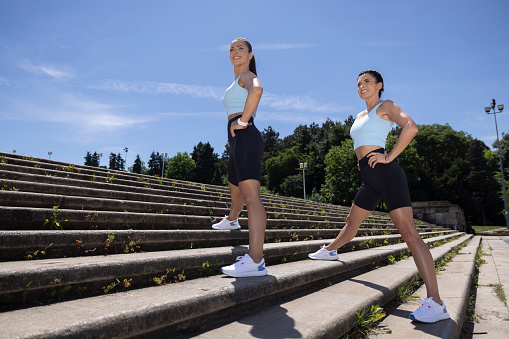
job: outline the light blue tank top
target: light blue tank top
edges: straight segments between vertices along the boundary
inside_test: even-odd
[[[365,115],[359,118],[356,118],[350,130],[350,134],[354,142],[354,150],[361,146],[370,145],[376,145],[385,148],[387,136],[391,129],[394,123],[393,121],[388,121],[381,118],[376,114],[376,109],[384,102],[381,102]]]
[[[227,116],[237,113],[242,113],[244,110],[246,101],[248,94],[248,90],[242,87],[238,84],[239,76],[234,82],[226,91],[223,98],[223,104],[225,107]],[[252,116],[255,119],[257,109],[256,109]]]

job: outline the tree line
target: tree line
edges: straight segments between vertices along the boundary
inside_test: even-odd
[[[447,200],[462,207],[467,221],[477,224],[503,225],[505,221],[497,143],[493,151],[481,141],[462,131],[455,131],[448,125],[419,125],[419,131],[405,150],[396,159],[406,173],[412,201]],[[351,138],[349,132],[354,119],[351,115],[343,122],[335,122],[329,119],[322,124],[299,125],[292,134],[283,138],[270,125],[261,133],[266,144],[262,161],[262,192],[297,197],[303,197],[303,174],[299,164],[306,161],[305,178],[306,197],[312,200],[350,206],[361,182]],[[138,154],[129,172],[218,185],[227,185],[227,168],[230,147],[226,145],[221,155],[215,153],[209,142],[199,142],[190,154],[183,152],[169,158],[153,151],[145,165]],[[509,178],[509,134],[503,132],[500,144],[505,179]],[[125,163],[120,154],[110,153],[109,168],[115,170],[124,170]],[[395,144],[401,130],[397,126],[388,136],[386,148],[388,153]],[[87,152],[84,165],[99,166],[99,155]],[[377,209],[386,210],[382,201]]]

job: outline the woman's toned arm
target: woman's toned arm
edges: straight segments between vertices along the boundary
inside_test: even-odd
[[[244,88],[248,91],[248,95],[246,101],[243,113],[241,117],[241,121],[247,123],[250,119],[254,113],[258,105],[261,98],[263,92],[263,88],[259,80],[256,75],[251,72],[245,72],[241,74],[238,82],[240,86]],[[231,124],[231,133],[234,138],[235,136],[235,130],[240,129],[244,129],[247,127],[239,125],[236,121]]]

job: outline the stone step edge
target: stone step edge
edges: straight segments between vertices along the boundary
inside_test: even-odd
[[[230,209],[225,206],[221,208],[154,202],[149,202],[120,199],[111,199],[88,197],[84,197],[72,195],[62,195],[42,193],[11,191],[0,191],[0,200],[3,206],[34,208],[51,208],[58,205],[61,210],[78,210],[82,209],[100,211],[124,211],[136,213],[155,213],[195,215],[205,216],[216,215],[224,215],[229,213]],[[346,216],[310,214],[300,214],[298,210],[280,210],[273,212],[269,211],[266,216],[271,219],[284,219],[289,218],[299,220],[322,220],[327,219],[333,221],[345,221]],[[248,211],[243,211],[242,214],[248,215]]]
[[[369,337],[370,339],[399,338],[408,338],[415,337],[416,333],[422,332],[431,337],[448,339],[459,338],[467,309],[467,305],[471,286],[475,273],[475,260],[477,252],[481,242],[480,237],[473,237],[469,244],[460,250],[462,251],[456,255],[451,262],[447,263],[444,271],[439,271],[437,277],[441,297],[446,303],[446,307],[452,319],[450,319],[431,324],[424,324],[416,322],[410,322],[401,317],[402,314],[409,314],[419,307],[419,302],[415,300],[399,305],[397,308],[390,310],[379,325]],[[426,297],[426,291],[424,286],[421,286],[414,294],[422,300]],[[391,333],[387,334],[388,329]]]
[[[92,180],[86,180],[83,178],[74,178],[13,171],[1,169],[2,165],[0,163],[0,173],[4,181],[11,183],[16,180],[26,182],[46,183],[66,186],[71,187],[82,187],[98,189],[109,188],[122,192],[131,192],[144,193],[151,192],[163,196],[178,196],[192,199],[217,200],[223,199],[228,202],[230,200],[229,196],[229,192],[216,194],[198,189],[188,190],[171,185],[156,185],[148,187],[142,183],[138,185],[132,185],[132,181],[117,180],[112,182]],[[304,210],[330,209],[344,211],[347,207],[329,204],[319,205],[311,204],[310,200],[305,200],[282,196],[266,195],[262,195],[262,200],[266,204],[276,206],[280,205],[291,206]],[[17,188],[13,183],[13,187]],[[55,171],[60,174],[61,172]]]
[[[272,266],[267,276],[254,278],[230,278],[223,276],[216,276],[157,287],[153,287],[120,293],[70,301],[45,306],[0,313],[0,323],[6,324],[0,328],[0,337],[22,337],[26,338],[70,336],[79,337],[131,337],[143,334],[184,321],[199,317],[254,300],[262,298],[270,298],[277,293],[342,273],[346,267],[351,266],[356,256],[362,261],[368,252],[382,257],[387,253],[387,249],[369,249],[362,253],[351,252],[343,255],[341,261],[332,262],[312,261],[293,262]],[[435,253],[439,248],[444,252],[471,237],[464,234],[461,238],[432,250]]]
[[[135,241],[138,245],[151,244],[180,243],[195,242],[211,242],[233,240],[247,240],[249,236],[249,231],[245,229],[232,231],[224,230],[105,230],[83,231],[64,230],[54,231],[49,230],[33,231],[0,231],[0,250],[9,250],[38,248],[42,249],[50,246],[54,248],[70,247],[77,247],[76,240],[88,246],[103,246],[110,235],[115,237],[113,243],[118,242]],[[341,229],[267,229],[265,238],[272,239],[280,237],[289,237],[294,233],[297,237],[322,236],[336,236]],[[385,232],[393,234],[399,233],[397,229],[378,229],[360,228],[356,236],[381,235]],[[456,233],[456,230],[447,229],[436,231],[430,228],[418,230],[421,235],[427,235]]]
[[[216,338],[219,333],[221,338],[232,338],[233,333],[238,337],[244,338],[267,337],[272,336],[277,338],[289,336],[303,338],[338,338],[350,331],[353,326],[356,317],[355,313],[368,309],[373,305],[383,306],[395,297],[399,286],[412,278],[418,272],[413,260],[409,259],[359,275],[355,277],[293,300],[281,302],[239,318],[225,325],[204,331],[199,334],[193,333],[192,337],[198,339],[209,339]],[[448,294],[444,293],[449,287],[445,284],[439,284],[442,297],[447,304],[452,320],[443,321],[433,324],[420,324],[409,319],[406,313],[404,317],[400,312],[397,317],[398,322],[406,324],[407,332],[402,333],[394,330],[385,337],[374,336],[369,338],[420,338],[422,333],[426,333],[425,337],[448,338],[457,338],[455,329],[461,329],[462,319],[466,303],[475,260],[471,256],[467,259],[471,269],[464,274],[464,279],[455,282],[463,282],[466,288],[453,286],[462,302],[460,307],[449,307],[453,302]],[[435,262],[439,261],[449,252],[443,247],[431,250]],[[478,242],[472,241],[466,247],[477,250]],[[439,282],[444,274],[451,274],[447,268],[438,274]],[[288,323],[288,319],[292,320],[291,328],[281,328],[281,324]],[[420,305],[415,303],[407,313],[413,312]],[[457,256],[455,260],[466,260]],[[425,294],[425,286],[420,289]],[[304,307],[306,312],[300,311]],[[465,241],[472,238],[468,236]],[[257,328],[262,323],[263,327]]]
[[[83,165],[60,162],[42,158],[35,158],[38,162],[67,167],[71,166],[78,168],[87,170],[93,173],[102,172],[106,177],[111,170],[102,168]],[[199,187],[204,186],[207,188],[219,190],[223,192],[228,192],[228,187],[209,184],[204,184],[195,182],[164,178],[165,182],[175,183],[178,185],[186,185],[190,187]],[[286,199],[300,202],[304,202],[311,205],[329,207],[335,207],[336,205],[331,204],[300,199],[301,198],[279,196],[262,193],[263,196],[279,199]],[[130,178],[144,178],[148,180],[157,180],[158,177],[148,175],[132,173],[123,171],[119,171],[118,174]],[[24,156],[2,152],[0,152],[0,156],[6,156],[6,159],[17,159],[23,163],[33,165],[33,160],[23,160]],[[28,168],[32,166],[24,166]]]
[[[86,226],[90,229],[94,229],[94,226],[115,226],[127,229],[138,227],[149,227],[158,225],[167,229],[181,227],[187,228],[192,227],[208,228],[221,218],[214,216],[202,216],[173,214],[127,212],[84,210],[70,210],[62,209],[57,216],[53,216],[55,210],[47,208],[30,208],[6,206],[0,206],[0,222],[3,223],[3,229],[18,229],[21,227],[31,227],[31,229],[43,229],[44,224],[46,219],[56,218],[60,223],[63,229],[75,228],[82,226]],[[271,219],[267,219],[267,227],[307,227],[305,228],[334,227],[339,228],[344,226],[345,222],[322,220],[317,220]],[[368,221],[364,221],[362,225],[385,227],[392,227],[393,223],[376,224]],[[247,218],[239,218],[239,224],[247,228]]]
[[[246,246],[208,248],[152,252],[129,254],[115,254],[104,256],[94,256],[38,260],[34,261],[14,261],[0,263],[0,295],[9,295],[25,291],[34,291],[50,288],[110,281],[120,278],[132,278],[155,275],[156,276],[166,270],[175,268],[179,270],[200,268],[204,262],[208,262],[211,267],[219,267],[231,264],[237,256],[242,256],[248,251]],[[296,242],[266,244],[263,249],[266,260],[299,254],[306,254],[316,251],[322,244],[332,241],[332,239],[312,240]],[[356,238],[345,246],[356,246],[367,240],[372,239],[374,243],[383,244],[386,239],[397,241],[401,238],[399,234],[389,236],[379,236]],[[394,244],[374,248],[391,252],[395,257],[400,250],[406,248],[406,244]],[[447,235],[423,239],[426,243],[454,238],[461,235],[457,234]],[[61,280],[58,285],[50,284],[56,279]],[[365,266],[372,262],[363,261]]]

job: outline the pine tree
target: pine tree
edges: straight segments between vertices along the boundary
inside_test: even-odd
[[[142,162],[140,157],[138,153],[137,155],[132,168],[132,172],[135,173],[141,174],[144,166],[144,162]]]

